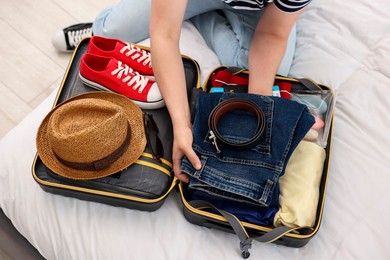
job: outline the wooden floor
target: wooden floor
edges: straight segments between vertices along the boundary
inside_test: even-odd
[[[58,53],[51,44],[51,36],[59,29],[75,23],[84,22],[92,22],[100,11],[109,4],[114,4],[118,1],[100,0],[19,0],[0,0],[0,139],[18,123],[60,85],[64,73],[72,54]]]

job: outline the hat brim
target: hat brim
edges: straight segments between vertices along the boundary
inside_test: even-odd
[[[61,176],[73,179],[86,180],[99,178],[111,175],[126,168],[135,162],[141,155],[145,149],[146,143],[142,110],[131,100],[124,96],[119,94],[108,92],[91,92],[89,93],[81,94],[65,101],[51,110],[43,120],[37,132],[36,143],[38,155],[45,166],[55,173]],[[128,120],[130,128],[131,134],[130,144],[122,156],[109,166],[107,168],[97,171],[79,170],[68,167],[59,161],[51,148],[47,135],[48,123],[51,116],[58,108],[67,103],[86,98],[101,99],[115,104],[122,107]]]

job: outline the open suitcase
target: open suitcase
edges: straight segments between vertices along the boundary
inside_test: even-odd
[[[75,197],[80,199],[87,200],[145,211],[153,211],[158,209],[163,203],[166,197],[176,184],[175,180],[171,171],[172,167],[172,127],[167,109],[165,107],[158,109],[153,109],[143,110],[144,113],[151,114],[158,128],[158,135],[163,144],[164,156],[158,160],[154,159],[149,145],[147,145],[143,154],[137,161],[124,171],[109,176],[94,180],[74,180],[57,175],[48,169],[42,162],[38,155],[35,157],[32,168],[32,173],[35,180],[41,187],[45,191],[66,196]],[[97,91],[85,85],[81,81],[79,77],[79,67],[81,56],[86,52],[90,38],[85,38],[78,46],[71,59],[56,97],[54,107],[66,100],[77,95],[88,92]],[[183,56],[183,61],[186,77],[186,82],[188,89],[199,86],[199,69],[198,65],[195,61],[188,57]],[[146,47],[139,46],[146,50]]]
[[[183,204],[183,209],[185,217],[191,223],[236,234],[240,240],[240,246],[243,258],[249,257],[248,249],[251,247],[252,240],[256,240],[265,243],[273,242],[277,244],[292,247],[301,247],[307,244],[310,240],[319,230],[324,206],[331,148],[331,142],[333,122],[333,109],[335,101],[334,92],[328,87],[324,85],[318,84],[309,79],[298,79],[276,76],[274,85],[280,85],[287,84],[291,86],[290,92],[303,93],[320,93],[327,92],[327,102],[329,107],[325,119],[329,125],[327,130],[323,132],[321,144],[325,147],[325,153],[326,155],[319,187],[319,198],[316,213],[315,225],[311,227],[299,227],[293,228],[284,226],[276,228],[272,226],[264,226],[243,221],[238,221],[236,217],[215,207],[206,202],[190,201],[188,188],[185,183],[180,183],[179,187]],[[222,66],[214,69],[204,83],[201,90],[208,93],[212,92],[212,77],[219,71],[227,71],[233,75],[238,75],[248,79],[248,71],[232,67]],[[217,92],[247,92],[247,86],[238,84],[224,84],[221,91],[221,86],[217,86]]]
[[[183,205],[184,216],[190,222],[194,224],[237,234],[237,228],[232,226],[228,216],[211,211],[201,206],[192,205],[187,195],[187,188],[185,183],[179,183],[173,175],[172,168],[172,125],[166,107],[158,109],[142,111],[152,115],[158,128],[158,132],[164,148],[164,156],[159,160],[154,159],[151,150],[147,144],[143,154],[137,161],[125,170],[113,175],[94,180],[72,180],[60,176],[49,170],[43,163],[37,153],[32,166],[32,175],[41,188],[47,192],[111,205],[146,211],[154,211],[161,207],[167,195],[179,184],[178,187]],[[326,155],[319,190],[320,195],[317,208],[315,225],[311,228],[303,228],[295,230],[288,228],[273,233],[275,229],[273,226],[264,226],[242,221],[238,222],[243,234],[238,234],[241,241],[242,255],[245,258],[249,256],[248,250],[253,237],[257,240],[266,243],[271,242],[290,247],[301,247],[307,244],[310,240],[319,230],[324,206],[330,155],[333,119],[333,110],[327,116],[330,123],[329,132],[325,133],[328,144],[325,149]],[[76,49],[71,59],[55,100],[53,108],[68,99],[77,95],[95,90],[83,84],[79,78],[79,68],[81,56],[87,51],[90,38],[84,38]],[[196,106],[196,96],[199,91],[211,92],[211,78],[214,73],[220,70],[228,70],[234,74],[248,76],[248,72],[244,70],[222,66],[215,69],[201,87],[199,80],[200,73],[198,63],[189,57],[183,56],[183,61],[186,78],[186,84],[192,112]],[[307,79],[301,80],[277,76],[274,83],[287,82],[296,90],[307,89],[314,91],[328,90],[334,100],[334,95],[329,87],[317,84]],[[140,185],[133,185],[133,183],[148,183],[147,187]],[[148,47],[138,46],[144,49],[148,51]],[[235,91],[230,89],[226,91]]]

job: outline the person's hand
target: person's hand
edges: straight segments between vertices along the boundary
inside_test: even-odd
[[[186,156],[189,160],[195,169],[200,170],[201,166],[200,160],[192,148],[193,137],[191,128],[188,127],[180,129],[175,129],[174,131],[173,154],[172,152],[173,166],[173,170],[175,175],[179,180],[187,183],[189,178],[187,174],[181,172],[180,168],[183,157]]]

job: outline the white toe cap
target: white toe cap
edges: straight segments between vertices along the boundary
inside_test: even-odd
[[[57,51],[64,52],[68,52],[66,44],[66,41],[64,33],[62,29],[60,30],[58,30],[52,37],[52,43],[56,49]]]
[[[159,89],[157,83],[153,83],[153,84],[150,89],[147,96],[147,101],[150,102],[157,102],[162,100],[162,97]]]

